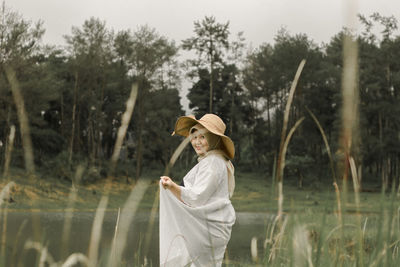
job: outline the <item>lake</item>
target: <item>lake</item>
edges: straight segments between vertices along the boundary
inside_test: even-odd
[[[66,214],[65,212],[44,211],[32,212],[10,211],[7,215],[7,224],[6,247],[7,262],[5,266],[11,266],[17,263],[23,266],[34,266],[37,254],[31,250],[24,249],[24,245],[27,240],[33,240],[35,236],[39,236],[41,243],[47,246],[49,252],[56,261],[60,261],[62,232]],[[251,258],[250,249],[251,238],[255,236],[260,239],[265,240],[265,225],[273,219],[273,215],[239,212],[233,229],[231,239],[228,245],[227,254],[229,259],[234,262],[240,260],[249,262]],[[142,255],[144,246],[144,240],[149,232],[149,212],[137,212],[131,225],[128,235],[126,247],[123,259],[127,266],[134,266],[137,261],[137,254]],[[87,255],[92,226],[95,212],[84,212],[78,211],[73,213],[71,228],[69,236],[69,244],[67,256],[76,252],[80,252]],[[104,218],[99,253],[100,261],[104,263],[110,250],[118,214],[117,211],[107,211]],[[152,234],[147,257],[148,266],[159,266],[158,251],[158,219],[157,217],[152,230]],[[262,241],[258,244],[262,247]],[[32,226],[37,224],[37,228]]]

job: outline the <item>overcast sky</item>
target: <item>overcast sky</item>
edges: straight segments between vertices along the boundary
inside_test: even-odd
[[[348,3],[352,0],[7,0],[5,5],[18,12],[26,19],[33,21],[42,20],[46,31],[43,41],[48,44],[65,45],[63,36],[71,34],[71,26],[81,27],[84,21],[91,17],[95,17],[106,21],[106,25],[116,31],[129,29],[136,30],[139,25],[147,24],[156,29],[159,34],[174,40],[179,44],[181,40],[193,36],[193,22],[210,15],[215,16],[218,22],[230,21],[230,30],[233,35],[242,30],[248,43],[255,47],[265,42],[271,43],[278,30],[284,25],[291,34],[304,33],[317,43],[327,42],[348,22]],[[382,15],[389,16],[393,15],[400,20],[400,0],[359,0],[354,2],[358,13],[368,16],[374,12],[378,12]]]

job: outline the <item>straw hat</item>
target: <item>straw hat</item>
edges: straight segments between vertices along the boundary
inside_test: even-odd
[[[221,137],[223,148],[222,148],[230,159],[233,159],[235,152],[235,150],[233,142],[228,136],[224,135],[226,128],[225,124],[220,117],[214,114],[206,114],[198,120],[192,115],[179,117],[176,123],[174,131],[171,135],[177,134],[185,137],[189,136],[189,131],[192,127],[198,123],[205,127],[210,132]]]

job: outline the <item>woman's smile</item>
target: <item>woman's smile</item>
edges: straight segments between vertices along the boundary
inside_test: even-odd
[[[191,138],[191,142],[192,146],[197,154],[199,155],[203,155],[208,151],[209,147],[207,140],[203,134],[197,134]]]

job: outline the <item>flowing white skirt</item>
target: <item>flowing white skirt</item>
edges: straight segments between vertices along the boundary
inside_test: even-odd
[[[159,219],[160,235],[160,266],[167,267],[194,266],[221,266],[227,244],[230,238],[232,226],[235,221],[235,213],[233,208],[229,199],[219,199],[199,207],[190,207],[176,198],[170,191],[163,188],[160,183],[160,215]]]

